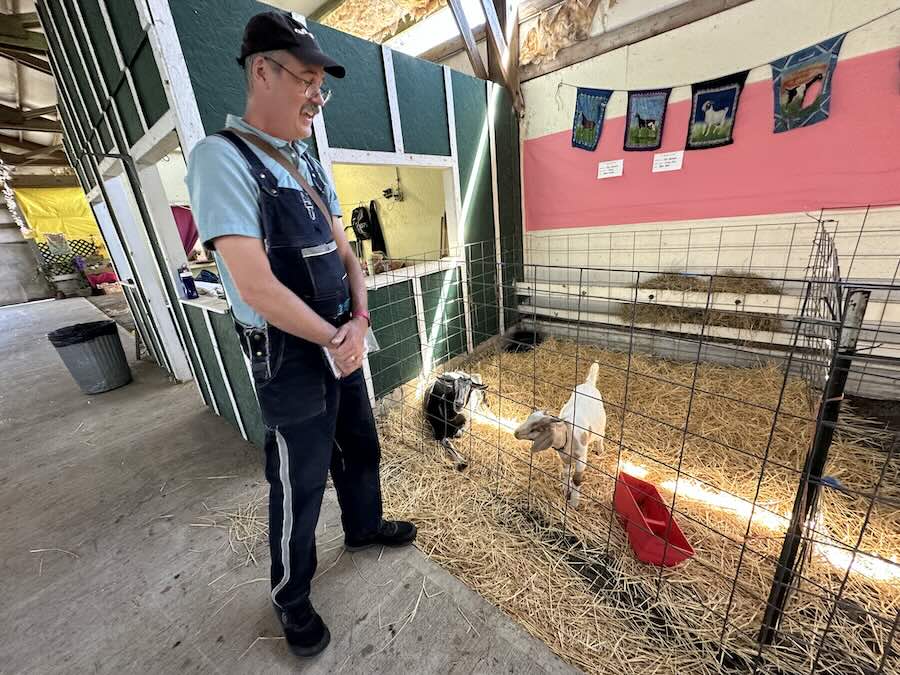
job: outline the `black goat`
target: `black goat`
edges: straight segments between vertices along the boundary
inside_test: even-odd
[[[441,375],[426,390],[424,400],[424,414],[432,429],[434,438],[441,443],[455,463],[457,469],[461,471],[467,467],[467,461],[455,448],[450,439],[461,437],[466,427],[469,423],[468,410],[478,407],[483,396],[481,392],[487,389],[487,385],[482,384],[480,376],[476,374],[472,375],[461,372],[449,372]],[[473,394],[477,397],[473,402],[472,398]]]

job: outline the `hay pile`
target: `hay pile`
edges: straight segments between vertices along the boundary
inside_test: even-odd
[[[719,326],[746,330],[778,332],[782,328],[782,319],[777,314],[743,311],[731,311],[677,306],[654,303],[631,303],[620,306],[619,315],[627,325],[633,321],[638,324],[689,324]],[[744,274],[731,270],[726,270],[712,277],[712,285],[709,276],[672,273],[662,273],[639,283],[638,288],[675,291],[751,294],[781,294],[781,289],[770,280],[751,273]]]
[[[627,355],[550,339],[529,354],[490,353],[463,367],[481,374],[488,386],[487,403],[495,417],[522,421],[534,407],[557,412],[594,359],[602,365],[598,385],[605,398],[608,417],[606,449],[592,448],[578,512],[567,508],[559,493],[559,459],[552,451],[534,456],[496,423],[478,423],[457,446],[471,462],[466,475],[451,471],[438,446],[429,440],[411,389],[404,405],[389,412],[381,422],[384,449],[383,476],[386,511],[420,523],[420,548],[517,620],[567,661],[589,672],[620,673],[667,672],[717,673],[724,667],[745,668],[756,656],[756,638],[797,483],[797,476],[813,431],[809,391],[801,380],[789,381],[770,447],[767,442],[784,375],[775,367],[731,368],[706,363],[697,368],[694,398],[689,394],[695,366],[634,354],[629,367]],[[682,479],[675,504],[679,523],[696,550],[695,557],[676,568],[661,570],[635,560],[610,508],[621,436],[623,466],[661,487],[664,498],[671,499],[680,461]],[[852,572],[822,649],[821,672],[854,673],[877,669],[891,625],[866,613],[892,618],[900,609],[900,580],[876,581]],[[809,672],[834,603],[795,592],[780,644],[763,651],[760,672]],[[843,431],[831,450],[829,473],[849,489],[871,491],[884,463],[878,430],[861,424]],[[894,506],[875,507],[861,549],[887,557],[900,553],[900,463],[892,462],[883,478],[880,496],[894,500]],[[827,488],[822,499],[820,530],[853,547],[866,514],[867,500]],[[836,595],[846,571],[816,553],[806,564],[803,590]],[[630,368],[627,414],[622,418],[626,368]],[[758,482],[757,509],[741,556]]]
[[[782,319],[777,314],[697,308],[651,303],[622,303],[618,314],[626,325],[630,325],[633,319],[635,324],[654,324],[661,327],[672,324],[680,325],[685,324],[719,326],[745,330],[778,332],[782,326]]]
[[[721,292],[745,294],[777,294],[782,293],[780,287],[767,278],[751,273],[743,273],[732,270],[726,270],[713,276],[712,292]],[[710,275],[691,275],[675,273],[662,273],[640,283],[638,288],[701,292],[706,293],[710,288]]]

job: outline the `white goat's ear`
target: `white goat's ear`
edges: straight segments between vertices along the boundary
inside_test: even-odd
[[[534,439],[531,451],[533,453],[539,452],[545,450],[551,446],[553,442],[553,427],[549,424],[542,429],[541,428],[540,434]]]

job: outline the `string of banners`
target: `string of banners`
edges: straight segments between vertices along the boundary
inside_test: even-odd
[[[827,119],[830,111],[832,77],[845,33],[771,62],[774,106],[774,132],[779,133],[812,125]],[[734,143],[733,132],[741,95],[749,72],[745,71],[702,82],[692,84],[691,109],[685,149],[695,150],[719,147]],[[623,148],[627,151],[655,150],[660,147],[671,88],[628,92],[625,132]],[[571,143],[573,147],[594,152],[599,142],[607,106],[614,90],[577,87]]]

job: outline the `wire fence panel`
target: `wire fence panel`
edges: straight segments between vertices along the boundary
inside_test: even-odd
[[[841,277],[840,255],[852,243],[849,269],[861,270],[859,254],[870,250],[862,233],[821,217],[814,227],[778,225],[781,257],[772,255],[773,236],[765,224],[707,232],[635,232],[547,241],[522,249],[520,240],[485,242],[442,256],[408,260],[370,281],[394,290],[372,314],[384,355],[371,373],[379,398],[390,507],[425,518],[422,547],[579,667],[592,672],[643,672],[662,663],[683,672],[880,673],[900,670],[900,439],[884,415],[900,415],[889,403],[858,397],[858,392],[893,392],[900,399],[900,321],[896,265],[879,278]],[[424,410],[431,384],[447,373],[485,385],[454,410],[466,420],[458,432],[439,439]],[[455,472],[448,448],[468,466]]]

